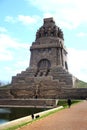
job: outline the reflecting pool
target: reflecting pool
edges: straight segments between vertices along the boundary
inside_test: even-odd
[[[46,110],[46,107],[45,109],[43,108],[0,108],[0,124],[2,124],[13,120],[16,119],[30,115],[33,113],[33,114],[36,113]]]

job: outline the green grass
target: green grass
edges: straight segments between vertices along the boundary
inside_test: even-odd
[[[83,81],[79,80],[77,80],[75,85],[77,89],[78,88],[87,88],[87,83]]]
[[[30,123],[31,122],[26,122],[15,126],[4,129],[5,130],[17,130],[17,129],[22,127]]]
[[[58,106],[63,106],[65,109],[68,105],[67,104],[67,99],[60,99],[58,103]],[[73,106],[73,104],[81,102],[81,100],[71,100],[72,104]]]
[[[11,84],[6,85],[0,86],[0,89],[6,89],[11,87]]]
[[[22,127],[26,125],[34,122],[41,119],[51,115],[52,114],[53,114],[63,109],[67,108],[67,100],[65,99],[60,99],[58,103],[58,106],[61,106],[65,107],[58,110],[55,110],[51,112],[49,112],[46,114],[45,114],[42,116],[38,118],[31,121],[20,124],[15,126],[4,129],[5,130],[17,130],[17,129]],[[72,105],[76,103],[78,103],[82,101],[80,100],[72,100]]]

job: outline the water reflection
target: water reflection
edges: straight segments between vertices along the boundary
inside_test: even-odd
[[[31,113],[35,113],[39,112],[44,111],[44,108],[0,108],[0,124],[2,124],[10,121],[16,119],[26,116],[33,114]]]
[[[11,112],[9,108],[3,108],[5,109],[1,108],[0,109],[0,114],[3,113],[10,113]]]
[[[2,119],[0,119],[0,124],[4,124],[4,123],[8,122],[8,120]]]

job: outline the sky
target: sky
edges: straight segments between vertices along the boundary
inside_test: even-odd
[[[33,42],[35,41],[36,31],[42,26],[44,18],[53,17],[55,21],[57,26],[61,28],[64,34],[64,45],[66,46],[68,53],[68,64],[69,72],[79,79],[87,82],[87,12],[87,0],[0,0],[0,81],[9,82],[10,84],[12,77],[13,76],[14,76],[22,71],[26,70],[29,66],[30,57],[30,53],[29,49]]]

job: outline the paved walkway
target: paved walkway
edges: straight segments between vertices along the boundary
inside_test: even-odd
[[[33,122],[33,123],[23,127],[17,130],[87,130],[87,101],[84,101],[80,103],[75,105],[72,105],[71,108],[68,108],[63,110],[51,115],[37,121]]]

